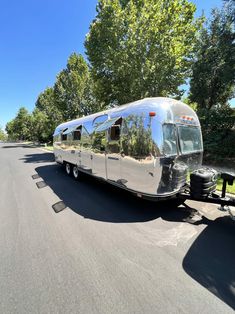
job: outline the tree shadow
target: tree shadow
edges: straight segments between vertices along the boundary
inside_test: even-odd
[[[19,148],[36,148],[40,147],[38,145],[30,144],[16,144],[12,145],[5,145],[0,147],[4,149]]]
[[[207,224],[207,226],[196,239],[183,260],[183,267],[187,274],[202,285],[211,292],[234,309],[235,309],[235,223],[227,215],[226,217],[218,218],[214,221],[210,221],[204,217],[203,222]]]
[[[48,162],[52,162],[56,159],[54,159],[54,154],[49,152],[47,153],[39,153],[35,154],[35,153],[23,155],[25,156],[22,158],[19,159],[23,161],[26,163],[37,163]]]
[[[170,221],[186,221],[188,217],[192,214],[191,211],[187,210],[183,207],[176,210],[176,207],[167,203],[157,203],[141,199],[134,196],[131,193],[94,178],[87,175],[83,175],[82,182],[75,181],[73,178],[68,176],[62,167],[54,164],[37,167],[36,170],[39,175],[60,199],[64,201],[67,206],[76,213],[86,218],[100,221],[116,223],[121,223],[125,222],[129,223],[136,222],[142,222],[156,219],[160,217]]]
[[[3,149],[8,149],[15,148],[19,148],[22,146],[14,145],[5,145],[0,147]]]

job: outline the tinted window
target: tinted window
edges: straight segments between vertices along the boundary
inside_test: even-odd
[[[175,155],[177,154],[177,150],[176,133],[176,129],[175,125],[171,124],[164,124],[163,127],[163,153],[166,155]]]
[[[112,141],[118,141],[120,138],[120,131],[122,123],[122,118],[118,118],[120,119],[117,119],[113,125],[109,128],[109,140]]]
[[[120,127],[119,125],[115,125],[111,127],[110,130],[110,140],[112,141],[116,141],[120,139]]]
[[[196,151],[202,150],[202,146],[201,133],[200,129],[196,127],[186,126],[179,126],[179,139],[181,151],[183,153],[190,153]]]
[[[61,137],[62,142],[63,141],[67,141],[67,134],[62,134]]]
[[[80,141],[81,139],[81,126],[79,126],[75,131],[74,129],[73,136],[73,140],[74,140],[77,141],[75,140]]]

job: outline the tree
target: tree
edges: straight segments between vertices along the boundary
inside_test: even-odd
[[[6,125],[6,129],[5,127],[8,137],[8,139],[12,140],[16,140],[17,136],[14,132],[14,120],[9,121]]]
[[[204,147],[205,155],[209,155],[211,160],[215,159],[216,160],[223,159],[224,157],[228,157],[235,158],[235,149],[234,151],[235,143],[235,114],[233,109],[227,104],[221,106],[219,105],[212,107],[208,112],[208,109],[200,109],[199,113],[200,115],[200,120],[203,132],[204,143]]]
[[[229,14],[231,18],[233,23],[235,22],[235,0],[223,0],[223,1],[227,7],[226,8],[229,12]]]
[[[44,111],[41,111],[37,108],[35,108],[32,114],[31,123],[31,137],[33,141],[42,142],[46,143],[44,142],[52,141],[52,136],[54,131],[50,125],[48,116],[46,114]]]
[[[18,112],[15,118],[9,122],[8,122],[6,126],[6,130],[8,134],[10,139],[19,140],[30,140],[31,138],[31,116],[25,107],[21,107]]]
[[[200,20],[194,20],[195,5],[185,0],[109,0],[100,0],[97,6],[97,15],[90,27],[90,31],[85,42],[86,51],[91,65],[91,72],[95,88],[95,94],[101,104],[121,104],[145,97],[162,96],[175,96],[180,94],[179,87],[188,75],[190,64],[195,46],[195,37],[200,25]]]
[[[92,83],[90,79],[90,75],[88,66],[82,55],[78,55],[74,52],[69,58],[67,63],[67,67],[58,74],[54,89],[55,102],[56,106],[62,114],[63,120],[67,120],[74,119],[80,116],[88,114],[92,112],[94,103],[92,93]]]
[[[54,93],[54,88],[46,88],[38,97],[35,106],[35,110],[33,111],[32,122],[33,129],[34,139],[40,142],[52,142],[52,136],[57,125],[63,122],[63,115],[56,105]]]
[[[0,141],[5,141],[6,139],[6,135],[3,130],[1,126],[0,127]]]
[[[226,105],[229,99],[234,98],[235,74],[235,47],[234,16],[230,13],[232,12],[231,7],[226,5],[222,10],[214,9],[212,12],[212,18],[208,28],[203,28],[199,42],[196,60],[192,68],[192,76],[190,84],[190,100],[198,103],[199,108],[204,108],[208,110],[218,105]]]

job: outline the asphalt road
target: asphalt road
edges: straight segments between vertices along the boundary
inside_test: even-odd
[[[138,199],[125,192],[90,178],[84,178],[83,182],[76,182],[65,174],[62,168],[54,163],[52,154],[38,149],[9,143],[0,145],[0,309],[0,313],[144,313],[234,313],[235,305],[235,223],[218,212],[215,206],[188,202],[189,208],[181,207],[177,209],[163,204],[156,204]],[[62,199],[68,207],[56,214],[51,206]],[[35,183],[43,181],[48,185],[39,189]],[[40,178],[32,179],[33,174],[38,174]]]

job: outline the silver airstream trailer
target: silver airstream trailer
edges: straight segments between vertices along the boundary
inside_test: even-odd
[[[200,167],[203,152],[201,128],[197,115],[189,106],[179,101],[168,98],[148,98],[61,124],[56,129],[54,133],[54,153],[56,162],[64,165],[67,173],[79,178],[81,172],[84,172],[135,193],[140,197],[160,200],[174,198],[186,183],[188,171]]]
[[[159,97],[145,99],[61,124],[54,131],[54,153],[56,162],[63,165],[68,175],[73,175],[75,179],[79,179],[82,173],[86,173],[129,191],[140,197],[158,201],[163,200],[173,200],[177,205],[188,199],[203,202],[220,204],[219,210],[228,211],[233,219],[235,218],[229,206],[235,206],[235,198],[226,195],[226,186],[234,184],[235,176],[230,173],[222,173],[223,185],[221,196],[216,193],[217,180],[218,174],[213,168],[201,168],[203,151],[202,137],[200,125],[197,115],[189,106],[177,100]],[[190,182],[186,182],[190,175]]]

